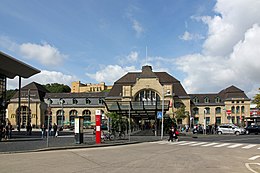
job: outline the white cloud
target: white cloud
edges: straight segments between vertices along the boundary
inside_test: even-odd
[[[99,82],[105,82],[109,84],[113,84],[113,83],[124,75],[128,72],[131,71],[136,71],[136,70],[134,66],[126,67],[122,67],[118,65],[109,65],[104,68],[98,71],[94,74],[86,73],[87,76],[93,79],[94,79]]]
[[[186,73],[186,77],[184,80],[184,85],[189,93],[204,92],[215,92],[231,85],[235,85],[245,91],[250,98],[254,92],[260,85],[260,80],[258,76],[260,72],[260,61],[259,57],[260,51],[260,13],[258,13],[258,9],[260,9],[260,1],[256,0],[251,0],[247,1],[241,0],[232,1],[218,0],[215,6],[215,11],[218,15],[211,17],[207,16],[193,17],[194,19],[202,21],[208,25],[208,34],[203,46],[202,52],[197,54],[188,55],[178,58],[177,63],[178,69]]]
[[[134,51],[131,51],[129,55],[127,55],[127,61],[132,62],[136,62],[138,59],[138,52]]]
[[[22,56],[23,58],[33,60],[38,62],[42,64],[43,65],[49,65],[53,66],[61,64],[68,56],[63,54],[55,47],[47,43],[38,44],[32,43],[25,43],[19,44],[9,38],[10,37],[4,36],[0,36],[0,47],[11,51],[16,53],[17,54]]]
[[[54,71],[50,71],[42,70],[40,73],[33,76],[27,79],[22,79],[22,86],[24,86],[32,82],[36,82],[40,84],[57,83],[64,84],[70,86],[71,86],[71,82],[79,80],[78,79],[78,78],[74,76],[64,74],[60,72]],[[13,89],[18,88],[18,77],[17,77],[13,79],[8,79],[7,81],[8,85],[8,89]]]
[[[144,30],[142,26],[137,20],[133,19],[132,22],[132,27],[135,31],[138,37],[139,36],[144,32]]]
[[[185,31],[183,35],[179,36],[179,40],[180,39],[185,41],[196,40],[204,39],[204,37],[199,34],[194,34],[190,33],[187,31]]]
[[[63,54],[60,53],[58,49],[52,46],[47,43],[39,44],[28,43],[24,43],[19,46],[19,48],[21,53],[25,58],[30,59],[36,60],[40,62],[41,64],[46,65],[57,65],[62,63],[63,61],[67,56]]]

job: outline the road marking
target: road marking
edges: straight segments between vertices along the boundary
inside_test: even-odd
[[[201,145],[205,147],[210,146],[217,145],[219,143],[208,143],[210,144],[203,145]]]
[[[196,143],[198,142],[186,142],[188,143],[177,144],[180,145],[187,145]]]
[[[249,160],[255,160],[260,157],[260,155],[256,155],[258,156],[254,156],[248,159]]]
[[[209,142],[198,142],[200,143],[196,143],[189,146],[195,146],[202,145],[207,143]]]
[[[252,172],[255,173],[260,173],[256,171],[251,168],[250,165],[256,165],[260,166],[260,163],[245,163],[246,168]]]
[[[217,147],[217,148],[225,146],[230,145],[230,143],[222,143],[224,144],[220,144],[212,147]]]
[[[256,146],[257,145],[252,144],[242,147],[244,149],[249,149]]]
[[[228,148],[234,148],[244,145],[242,144],[236,144],[232,145],[227,147]]]

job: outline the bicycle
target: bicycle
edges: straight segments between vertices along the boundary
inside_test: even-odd
[[[107,133],[102,132],[104,133],[101,135],[101,139],[106,140],[114,140],[115,138],[115,136],[109,132]]]

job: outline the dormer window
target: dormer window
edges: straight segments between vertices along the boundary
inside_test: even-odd
[[[76,98],[73,98],[73,104],[77,104],[78,102]]]
[[[220,97],[216,97],[215,99],[215,103],[220,103],[221,101]]]
[[[99,104],[103,104],[104,102],[102,98],[99,98]]]
[[[194,103],[199,103],[199,101],[198,97],[194,97],[193,100]]]
[[[91,102],[87,97],[86,100],[86,104],[90,104]]]
[[[204,98],[204,103],[209,103],[210,101],[211,100],[207,97]]]

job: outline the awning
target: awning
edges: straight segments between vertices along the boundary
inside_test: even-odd
[[[152,102],[151,100],[150,102],[144,101],[105,101],[105,105],[108,111],[110,112],[114,112],[123,116],[129,116],[129,111],[130,109],[130,114],[132,118],[155,118],[155,117],[157,114],[157,112],[162,112],[162,107],[164,111],[164,113],[169,110],[170,101],[166,100],[164,102],[160,101]]]
[[[24,78],[28,78],[38,73],[40,73],[40,70],[37,69],[16,59],[0,51],[0,74],[2,74],[9,78],[13,79],[14,77],[19,76]]]

